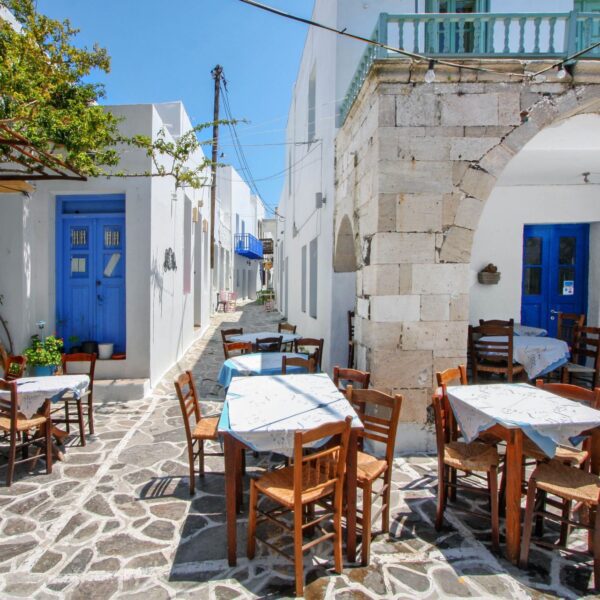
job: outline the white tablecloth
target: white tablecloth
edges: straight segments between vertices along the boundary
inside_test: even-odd
[[[352,407],[326,374],[294,374],[283,376],[268,376],[252,378],[234,378],[229,388],[224,409],[219,424],[219,433],[230,433],[256,451],[275,451],[289,456],[293,455],[294,435],[296,431],[311,429],[319,425],[344,420],[348,415],[353,417],[352,426],[362,428],[362,423]]]
[[[500,424],[508,428],[521,428],[549,457],[555,454],[557,444],[567,445],[582,432],[600,425],[600,411],[595,410],[584,404],[560,397],[528,384],[510,384],[452,386],[448,387],[448,398],[460,428],[467,442],[471,442],[483,431],[495,424]]]
[[[546,337],[524,336],[513,336],[513,355],[514,361],[524,366],[526,372],[529,378],[533,379],[549,372],[567,363],[570,355],[569,347],[565,341],[554,338]],[[484,341],[507,341],[506,336],[486,336],[481,339]]]
[[[256,344],[257,338],[263,338],[282,337],[282,343],[284,344],[292,342],[296,339],[299,339],[301,336],[297,334],[287,333],[281,333],[265,331],[249,333],[239,335],[234,335],[229,337],[228,339],[233,342],[249,342]]]
[[[513,330],[515,336],[524,336],[545,337],[548,333],[546,329],[529,326],[519,324],[515,324]]]
[[[89,377],[86,375],[63,375],[57,376],[25,377],[16,380],[20,411],[25,417],[30,418],[41,408],[45,400],[49,399],[56,403],[63,395],[69,392],[78,398],[87,391],[89,384]],[[0,391],[0,397],[6,398],[10,398],[10,392],[6,391]]]

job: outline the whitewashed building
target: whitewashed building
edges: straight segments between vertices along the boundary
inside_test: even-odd
[[[59,181],[37,182],[33,194],[0,194],[0,293],[3,297],[2,313],[11,331],[16,353],[27,347],[31,334],[40,333],[36,322],[45,321],[45,334],[56,333],[64,337],[67,349],[86,340],[114,344],[114,353],[126,356],[121,360],[101,360],[96,365],[97,379],[136,380],[135,393],[142,395],[178,360],[208,325],[211,310],[210,249],[210,204],[208,190],[176,189],[172,177],[133,177],[91,178],[85,182]],[[124,135],[142,134],[154,139],[162,128],[166,131],[168,140],[174,140],[191,129],[191,123],[181,102],[113,107],[106,109],[123,118],[121,128]],[[127,173],[150,173],[154,168],[145,151],[126,148],[119,169]],[[204,159],[199,150],[192,160],[197,165]],[[119,388],[118,384],[111,389],[111,397],[118,397]]]

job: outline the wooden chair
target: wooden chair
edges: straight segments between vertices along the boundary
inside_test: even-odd
[[[469,343],[473,373],[473,382],[478,383],[479,373],[495,374],[505,376],[508,382],[512,382],[514,377],[524,373],[524,366],[514,363],[513,354],[513,343],[514,331],[512,326],[481,325],[477,327],[469,326]],[[503,339],[489,341],[481,339],[489,336],[499,337]]]
[[[487,326],[508,327],[512,327],[514,330],[514,319],[512,318],[508,320],[494,319],[489,320],[479,319],[479,326]]]
[[[282,358],[282,362],[281,375],[287,375],[287,366],[293,366],[303,368],[310,374],[315,373],[316,369],[315,363],[314,359],[310,358],[307,359],[298,357],[288,357],[284,355]]]
[[[79,429],[80,442],[82,446],[86,446],[85,429],[85,413],[87,413],[88,428],[90,435],[94,435],[93,392],[95,366],[97,355],[93,353],[62,354],[62,371],[64,375],[69,375],[69,365],[73,366],[73,363],[82,363],[87,364],[87,368],[85,372],[88,376],[90,381],[87,391],[78,398],[70,393],[64,395],[61,399],[63,405],[50,411],[54,414],[65,412],[63,417],[53,417],[53,423],[64,423],[66,427],[66,431],[70,434],[71,423],[77,421]],[[74,403],[77,415],[76,419],[71,418],[70,408]],[[82,372],[79,368],[76,372],[80,373]],[[86,402],[84,411],[84,399]]]
[[[310,358],[314,358],[318,371],[322,371],[322,360],[324,340],[323,339],[309,338],[299,338],[294,341],[294,349],[296,353],[302,352],[306,352]]]
[[[6,368],[4,378],[8,381],[12,381],[20,378],[24,376],[25,371],[27,363],[26,357],[21,355],[12,355],[8,357],[7,370]]]
[[[221,335],[223,344],[224,343],[230,342],[229,338],[232,336],[239,335],[243,335],[243,328],[231,328],[229,329],[224,329],[220,330]]]
[[[342,535],[341,524],[343,505],[345,464],[352,417],[347,417],[344,422],[325,424],[310,430],[296,432],[294,438],[294,465],[269,472],[250,482],[250,500],[248,530],[247,555],[249,559],[254,559],[257,539],[295,563],[295,586],[296,596],[303,596],[304,579],[303,558],[304,551],[325,540],[333,540],[336,573],[342,573]],[[289,555],[266,539],[257,538],[257,525],[266,520],[293,534],[294,540],[294,557]],[[332,436],[336,436],[335,442],[304,455],[303,451],[307,445],[324,440]],[[276,508],[264,511],[257,508],[259,493],[278,503]],[[305,529],[313,530],[318,525],[323,535],[303,544],[303,533]],[[330,500],[325,505],[329,510],[315,517],[312,509],[314,503]],[[325,532],[321,529],[320,524],[333,515],[333,532]],[[281,514],[293,512],[293,528],[281,519]]]
[[[594,559],[593,566],[595,586],[598,591],[600,586],[600,479],[597,475],[563,464],[558,461],[548,463],[539,463],[528,481],[528,491],[519,565],[522,569],[527,567],[534,520],[548,518],[561,523],[561,535],[563,527],[587,528],[590,532],[588,543],[593,552]],[[544,501],[547,494],[551,494],[561,499],[567,508],[559,515],[545,511]],[[570,506],[573,501],[580,507],[587,507],[590,515],[590,523],[585,519],[576,522],[570,515]],[[567,550],[567,539],[556,544],[535,540],[538,545]]]
[[[204,476],[205,472],[204,457],[205,459],[204,444],[205,440],[218,440],[217,428],[220,416],[202,416],[192,373],[187,370],[173,382],[179,399],[185,430],[187,442],[189,469],[189,482],[190,496],[195,493],[195,459],[198,458],[200,478]],[[222,452],[207,454],[208,456],[223,456]],[[195,421],[190,420],[193,414]]]
[[[348,311],[347,315],[348,325],[348,362],[347,367],[350,369],[354,368],[354,329],[355,311]]]
[[[278,324],[278,333],[283,333],[296,334],[297,326],[284,322]],[[292,342],[288,342],[283,345],[286,351],[292,351],[293,347],[293,340]]]
[[[256,338],[256,350],[259,352],[281,352],[282,350],[283,336],[278,337]]]
[[[50,403],[47,399],[41,411],[37,413],[28,419],[19,411],[19,400],[16,382],[0,379],[0,390],[10,392],[10,399],[0,398],[0,430],[9,436],[9,452],[7,468],[6,484],[9,488],[12,484],[16,465],[30,461],[36,461],[38,456],[27,456],[27,449],[33,444],[43,443],[46,463],[46,473],[52,473],[52,422],[50,414]],[[16,460],[18,450],[23,451],[21,460]],[[37,430],[36,434],[30,437],[31,430]]]
[[[585,325],[586,315],[584,314],[568,313],[559,312],[557,318],[557,338],[566,342],[569,346],[569,348],[573,348],[575,331]]]
[[[251,342],[224,342],[223,347],[224,355],[226,360],[231,357],[246,354],[253,353],[253,346]]]
[[[562,370],[561,377],[563,383],[571,383],[574,379],[579,382],[584,382],[590,385],[591,389],[597,388],[599,384],[600,362],[600,327],[576,327],[575,330],[572,351],[572,361],[563,366]]]
[[[363,566],[369,565],[372,521],[377,519],[381,513],[381,531],[385,533],[389,532],[389,521],[391,481],[395,442],[400,412],[403,399],[401,395],[392,396],[376,390],[355,389],[350,384],[346,389],[346,396],[358,414],[364,426],[359,438],[359,450],[357,454],[357,485],[362,489],[363,497],[362,511],[357,521],[362,527],[362,548],[361,557]],[[385,449],[384,458],[379,458],[365,451],[364,444],[366,440],[383,444]],[[372,506],[380,496],[383,501],[376,514],[372,516]],[[379,490],[373,490],[373,484],[379,477],[383,480]]]
[[[437,530],[441,529],[443,522],[443,516],[448,497],[448,489],[464,489],[490,496],[492,540],[492,545],[496,552],[499,548],[499,517],[498,484],[497,480],[499,457],[497,449],[492,445],[479,442],[468,443],[450,440],[448,423],[450,409],[445,404],[442,396],[434,394],[432,400],[434,409],[438,460],[438,500],[435,526]],[[488,482],[487,489],[458,482],[457,471],[486,473]],[[481,513],[471,513],[480,516],[485,516]],[[456,507],[458,511],[463,509]]]
[[[358,389],[366,389],[369,387],[370,379],[370,373],[368,372],[347,368],[345,369],[334,365],[333,374],[333,381],[337,388],[343,393],[345,393],[346,385],[351,384],[355,390]],[[348,382],[345,386],[340,382]]]

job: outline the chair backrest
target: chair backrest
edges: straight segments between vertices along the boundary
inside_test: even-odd
[[[87,374],[90,380],[89,391],[92,392],[94,379],[95,367],[97,357],[96,353],[76,353],[72,354],[62,354],[62,369],[64,374],[69,374],[69,363],[88,363]]]
[[[495,319],[489,320],[479,319],[479,326],[491,326],[510,327],[514,328],[514,319],[512,318],[508,320]]]
[[[358,414],[364,427],[360,434],[360,448],[364,448],[364,440],[367,439],[384,444],[386,449],[386,460],[390,463],[393,459],[394,449],[398,424],[403,397],[398,394],[392,396],[373,389],[354,389],[351,385],[346,388],[346,397]]]
[[[296,333],[297,326],[296,325],[292,325],[289,323],[284,323],[279,323],[278,326],[278,333],[287,332],[294,334]]]
[[[586,314],[568,313],[559,312],[557,318],[557,338],[566,342],[571,347],[572,347],[576,330],[584,326],[586,318]]]
[[[449,384],[454,384],[467,385],[468,383],[466,367],[465,365],[460,365],[455,368],[450,368],[440,372],[436,372],[437,386],[443,388],[443,392],[445,395],[445,387]]]
[[[343,498],[343,483],[347,450],[352,419],[349,415],[344,421],[325,424],[307,431],[296,431],[294,438],[294,451],[293,478],[295,510],[301,510],[301,493],[310,490],[317,495],[335,492],[336,510],[340,510]],[[308,445],[315,446],[315,442],[324,441],[331,437],[335,438],[321,449],[308,453],[304,456],[304,448]]]
[[[240,355],[252,353],[253,347],[251,342],[224,342],[223,347],[225,359]]]
[[[229,341],[229,337],[236,335],[243,335],[243,328],[231,328],[229,329],[223,329],[221,330],[221,334],[222,340],[224,343]]]
[[[282,366],[281,371],[282,375],[287,375],[287,367],[292,366],[300,367],[306,369],[306,372],[311,373],[315,373],[316,367],[314,359],[310,358],[307,359],[299,357],[289,357],[284,355],[282,358]]]
[[[592,408],[596,409],[600,409],[600,388],[596,388],[592,390],[580,386],[563,383],[546,383],[541,379],[536,379],[536,387],[540,388],[559,396],[587,404]]]
[[[26,357],[21,355],[17,355],[15,356],[8,356],[7,367],[4,376],[7,381],[12,381],[16,379],[23,377],[27,363]]]
[[[575,328],[573,345],[572,350],[573,363],[585,364],[588,358],[592,358],[594,369],[598,370],[600,366],[600,327],[593,327],[586,326]]]
[[[368,372],[347,368],[341,368],[338,366],[334,366],[333,373],[333,381],[337,388],[344,393],[348,384],[352,385],[354,389],[366,389],[369,387],[370,379],[370,373]],[[349,382],[344,385],[340,382]]]
[[[175,379],[174,384],[179,401],[188,443],[192,443],[192,424],[190,418],[194,414],[194,423],[198,423],[201,418],[201,413],[200,406],[192,374],[190,371],[185,371]]]
[[[299,338],[294,341],[295,352],[302,352],[303,350],[308,353],[309,357],[314,359],[317,366],[320,372],[322,366],[322,358],[324,341],[323,339],[309,338]]]
[[[276,337],[256,338],[256,347],[258,352],[281,352],[283,337],[279,336],[280,337]]]
[[[474,371],[482,363],[496,363],[495,368],[498,372],[503,371],[512,377],[513,365],[513,344],[514,330],[512,326],[481,325],[477,327],[469,326],[469,343]],[[481,338],[486,337],[496,337],[501,339],[488,341]]]
[[[8,399],[0,397],[0,416],[10,419],[11,435],[16,433],[16,424],[19,405],[16,382],[12,381],[8,381],[4,379],[0,379],[0,391],[10,391],[10,398]]]

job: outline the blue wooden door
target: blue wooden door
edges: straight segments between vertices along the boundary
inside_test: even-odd
[[[587,310],[587,289],[589,234],[589,224],[574,224],[572,225],[543,225],[525,226],[523,245],[523,266],[521,320],[523,324],[547,329],[550,336],[555,336],[557,332],[557,323],[556,316],[558,312],[585,314]]]
[[[59,217],[57,233],[60,237],[57,244],[57,327],[59,334],[63,336],[67,349],[87,339],[102,343],[114,343],[114,352],[126,352],[125,305],[125,215],[100,215],[64,214]]]

